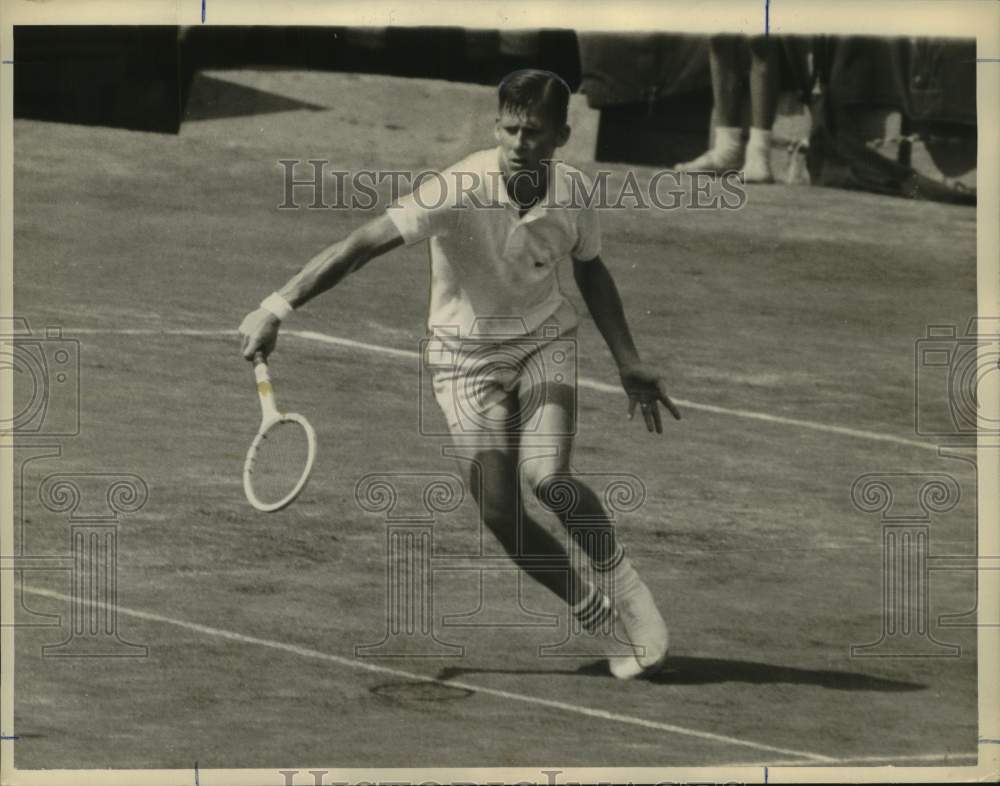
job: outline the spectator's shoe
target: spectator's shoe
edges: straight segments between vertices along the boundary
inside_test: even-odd
[[[738,148],[729,151],[712,148],[703,154],[690,161],[676,164],[673,169],[678,172],[709,172],[720,173],[739,169],[742,162],[741,152]]]
[[[747,155],[746,161],[742,171],[742,174],[744,183],[771,183],[775,182],[768,157],[765,155],[753,155],[752,153]]]
[[[630,655],[610,657],[609,662],[610,672],[618,679],[631,679],[641,676],[648,676],[658,671],[666,661],[669,643],[667,627],[647,586],[640,579],[624,592],[618,593],[615,599],[616,619],[615,629],[616,637],[631,644],[634,652]]]

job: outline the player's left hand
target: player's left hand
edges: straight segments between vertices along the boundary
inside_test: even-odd
[[[667,395],[663,381],[654,370],[644,365],[637,365],[620,368],[621,381],[629,399],[628,418],[632,420],[637,406],[640,408],[649,432],[663,433],[662,422],[658,404],[663,403],[677,421],[681,419],[680,412]]]

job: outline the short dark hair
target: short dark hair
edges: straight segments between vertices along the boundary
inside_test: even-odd
[[[566,124],[570,94],[570,89],[566,82],[554,72],[538,69],[525,69],[512,72],[503,78],[499,86],[499,110],[525,111],[535,107],[541,107],[559,129]]]

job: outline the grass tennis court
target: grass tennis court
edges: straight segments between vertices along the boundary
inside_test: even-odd
[[[961,646],[961,658],[850,658],[850,645],[874,642],[881,632],[882,544],[879,516],[853,507],[850,487],[864,473],[951,474],[963,491],[957,507],[932,519],[931,554],[975,553],[975,475],[971,464],[938,456],[931,441],[913,433],[914,346],[932,323],[964,326],[975,310],[975,211],[802,186],[754,186],[742,211],[605,211],[603,257],[615,275],[640,351],[666,369],[685,418],[657,439],[626,419],[611,358],[588,318],[580,329],[580,419],[575,464],[582,473],[631,473],[646,484],[647,503],[619,521],[623,538],[670,624],[673,660],[656,679],[622,684],[595,667],[595,657],[540,658],[537,647],[560,637],[554,626],[447,627],[442,637],[465,648],[464,658],[355,658],[354,645],[376,643],[384,633],[385,522],[357,506],[354,485],[368,473],[454,473],[441,441],[417,433],[421,396],[417,360],[429,283],[425,248],[399,249],[290,318],[271,365],[282,404],[311,418],[320,440],[316,471],[303,497],[278,515],[255,514],[244,499],[240,479],[243,455],[259,418],[249,365],[240,358],[235,330],[244,313],[322,247],[366,220],[363,212],[282,210],[281,158],[326,159],[340,169],[441,167],[490,142],[494,94],[489,88],[353,75],[244,71],[196,81],[190,116],[177,137],[18,120],[15,124],[15,310],[37,332],[52,324],[80,343],[80,435],[61,441],[61,455],[23,446],[20,548],[25,555],[66,555],[69,541],[68,516],[42,507],[37,489],[51,473],[133,473],[148,484],[150,500],[118,529],[118,627],[123,639],[149,647],[146,658],[49,658],[40,649],[66,638],[70,583],[66,569],[25,571],[17,636],[15,727],[18,768],[274,768],[297,762],[360,766],[691,766],[743,763],[972,764],[977,750],[976,630],[936,625],[937,617],[975,608],[975,578],[972,572],[936,572],[929,591],[934,637]],[[468,498],[435,524],[435,552],[442,557],[470,552],[480,536]],[[458,615],[476,610],[481,590],[473,573],[456,569],[434,580],[435,615]],[[500,620],[514,586],[514,566],[485,576],[483,619]],[[524,600],[538,621],[561,610],[540,587],[526,586]],[[577,140],[566,157],[588,171],[587,146]],[[567,269],[563,284],[584,314]]]

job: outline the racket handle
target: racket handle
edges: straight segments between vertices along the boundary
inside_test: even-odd
[[[264,420],[266,421],[279,416],[268,367],[263,353],[259,351],[254,354],[253,360],[255,381]]]
[[[253,366],[254,376],[258,385],[258,390],[261,391],[261,385],[266,383],[268,392],[270,389],[270,384],[271,380],[268,366],[262,354],[258,352],[254,355]]]

